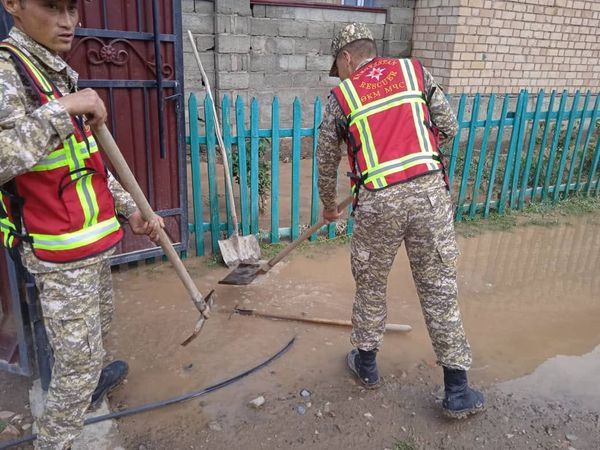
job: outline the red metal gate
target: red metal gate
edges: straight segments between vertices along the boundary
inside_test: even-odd
[[[167,232],[183,251],[187,249],[188,233],[186,180],[183,81],[183,60],[181,36],[181,2],[177,0],[79,0],[81,26],[76,32],[77,39],[67,59],[70,65],[80,73],[80,88],[90,87],[98,91],[105,102],[111,116],[108,125],[154,210],[165,218]],[[126,236],[113,263],[120,263],[143,259],[161,253],[147,238],[135,237],[126,230]]]

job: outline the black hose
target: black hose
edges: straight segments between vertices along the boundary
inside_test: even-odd
[[[268,359],[258,365],[235,376],[203,389],[185,394],[169,399],[150,403],[100,416],[90,418],[85,420],[84,425],[89,425],[111,419],[115,419],[153,410],[159,408],[203,396],[232,384],[242,379],[263,368],[287,352],[296,340],[295,336],[280,350]],[[33,441],[37,438],[37,434],[32,435],[4,443],[0,443],[0,450],[4,450]]]

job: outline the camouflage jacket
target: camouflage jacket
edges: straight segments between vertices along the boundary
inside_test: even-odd
[[[75,131],[69,115],[59,102],[55,100],[40,106],[38,97],[32,87],[24,84],[9,54],[0,50],[0,83],[3,87],[0,91],[0,186],[19,175],[27,172]],[[15,27],[10,32],[7,41],[20,49],[38,65],[63,94],[77,91],[78,74],[60,57],[52,53]],[[86,260],[63,264],[44,262],[34,256],[29,245],[24,244],[21,251],[25,264],[31,272],[47,272],[70,269],[92,264],[110,255],[112,251]],[[128,218],[136,209],[135,202],[110,173],[107,181],[115,200],[117,212]]]
[[[319,194],[325,209],[335,209],[336,202],[337,170],[341,159],[347,152],[346,146],[344,142],[345,136],[342,125],[347,121],[340,106],[334,97],[330,94],[325,110],[319,133],[319,141],[317,149],[318,175],[318,182]],[[441,88],[435,82],[432,76],[424,67],[425,93],[426,98],[431,98],[429,105],[432,120],[440,131],[446,135],[441,143],[452,138],[458,130],[458,124],[455,114],[452,110]],[[416,192],[434,185],[439,185],[439,177],[427,176],[397,185],[392,189],[387,189],[383,191],[394,191],[394,195],[398,195],[398,191]],[[356,70],[371,61],[369,58],[361,64]]]

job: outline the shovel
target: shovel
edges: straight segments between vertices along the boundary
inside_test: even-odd
[[[94,135],[107,156],[112,163],[124,187],[132,196],[137,206],[145,220],[151,220],[155,214],[152,209],[123,156],[113,137],[105,125],[102,125],[99,129],[94,131]],[[182,262],[172,243],[164,229],[159,228],[159,243],[167,257],[174,267],[177,274],[186,288],[197,310],[201,313],[201,317],[198,321],[194,330],[197,335],[206,321],[204,320],[209,318],[210,309],[207,303],[197,288]],[[211,297],[212,291],[207,297],[207,299]]]
[[[192,33],[188,30],[189,38],[200,70],[207,94],[211,100],[214,118],[215,129],[222,157],[227,190],[233,223],[233,234],[227,239],[218,241],[221,254],[225,263],[229,267],[234,267],[240,264],[256,263],[260,258],[261,252],[257,239],[254,235],[244,236],[239,236],[238,223],[235,202],[227,155],[217,114],[214,100],[212,95],[208,78],[202,65]]]
[[[240,264],[229,274],[225,278],[219,282],[219,284],[236,285],[248,285],[259,275],[265,274],[286,256],[319,229],[328,222],[323,218],[301,234],[297,240],[292,242],[276,255],[267,262],[263,264]],[[350,195],[338,205],[338,211],[345,209],[353,200],[353,195]]]

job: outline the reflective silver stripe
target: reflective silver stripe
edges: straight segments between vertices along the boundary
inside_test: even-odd
[[[368,173],[368,177],[371,178],[376,176],[381,173],[387,172],[387,171],[402,167],[416,161],[423,160],[423,162],[427,161],[427,162],[431,161],[437,164],[437,161],[430,155],[414,154],[416,155],[405,160],[397,162],[396,164],[392,164],[378,169],[370,173]]]
[[[80,242],[88,240],[107,232],[119,225],[117,219],[113,217],[113,218],[92,228],[75,233],[75,236],[71,233],[64,235],[58,235],[54,236],[31,234],[34,239],[34,246],[41,245],[51,247],[70,245],[74,245]],[[46,236],[46,240],[42,237],[39,236]]]

